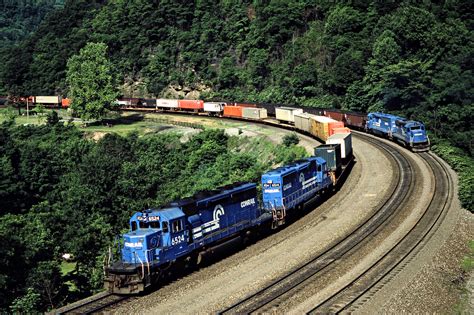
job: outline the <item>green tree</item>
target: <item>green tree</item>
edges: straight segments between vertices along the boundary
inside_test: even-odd
[[[112,65],[107,57],[107,46],[102,43],[88,43],[85,47],[81,49],[80,53],[70,58],[67,64],[67,81],[69,85],[69,95],[72,99],[71,108],[77,115],[86,120],[102,118],[106,112],[112,105],[118,94],[115,85],[112,73]]]

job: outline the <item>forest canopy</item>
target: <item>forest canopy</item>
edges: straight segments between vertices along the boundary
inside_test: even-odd
[[[443,137],[473,156],[472,109],[473,81],[472,68],[473,46],[473,2],[464,0],[446,1],[400,2],[359,1],[344,3],[302,0],[286,1],[127,1],[113,0],[109,1],[66,1],[65,5],[49,13],[34,33],[2,53],[4,68],[0,73],[0,87],[8,94],[34,95],[69,94],[66,78],[66,62],[89,42],[106,44],[118,83],[124,96],[169,96],[170,86],[184,87],[201,92],[201,97],[239,101],[254,101],[324,107],[342,108],[360,111],[378,110],[389,111],[424,121],[435,136]]]

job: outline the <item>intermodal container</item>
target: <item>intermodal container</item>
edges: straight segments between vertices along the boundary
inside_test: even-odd
[[[326,145],[321,145],[317,147],[315,147],[314,152],[315,156],[323,158],[327,163],[328,169],[332,171],[338,171],[341,167],[341,148],[340,144],[324,144]]]
[[[254,108],[244,107],[242,110],[242,116],[243,118],[258,119],[262,119],[267,118],[267,110],[263,108]]]
[[[277,107],[275,110],[276,118],[277,120],[287,122],[294,123],[294,114],[301,113],[303,113],[303,109],[288,107]]]
[[[157,107],[156,106],[156,99],[141,99],[141,101],[140,102],[142,107],[153,108]]]
[[[326,144],[339,144],[341,147],[341,158],[343,159],[347,159],[351,157],[352,155],[352,135],[351,133],[348,133],[344,134],[335,134],[331,136],[327,139]]]
[[[61,104],[61,100],[60,96],[35,96],[35,103],[38,104],[43,104],[56,105]]]
[[[194,110],[195,111],[203,110],[204,106],[204,101],[200,100],[178,100],[178,105],[180,109]]]
[[[322,140],[326,141],[328,137],[334,134],[334,129],[339,128],[344,128],[344,123],[325,116],[319,116],[313,115],[315,116],[311,116],[311,129],[310,133]]]
[[[239,106],[225,106],[224,109],[223,116],[230,117],[242,117],[242,111],[243,107]]]
[[[343,128],[333,128],[333,134],[344,134],[351,133],[351,130],[350,129],[346,127],[341,127]]]
[[[304,113],[295,113],[294,116],[295,127],[300,130],[302,130],[309,133],[311,131],[311,127],[310,114]]]
[[[179,107],[178,102],[178,100],[172,99],[156,99],[156,108],[163,108],[172,109],[176,109]]]
[[[61,101],[61,106],[64,108],[68,108],[70,105],[70,99],[66,98],[63,98]]]
[[[221,113],[223,110],[226,103],[220,102],[204,102],[204,103],[203,107],[205,112],[216,113]]]
[[[114,102],[118,105],[121,106],[131,106],[131,103],[129,99],[118,99]]]

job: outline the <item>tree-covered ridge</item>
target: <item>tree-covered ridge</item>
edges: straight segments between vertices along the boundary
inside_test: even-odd
[[[472,155],[472,108],[473,2],[464,0],[434,2],[430,1],[372,2],[333,3],[326,1],[295,0],[291,1],[144,1],[67,1],[64,7],[52,13],[35,34],[9,53],[2,81],[7,91],[14,94],[67,94],[65,71],[67,60],[88,42],[101,42],[107,45],[117,78],[129,96],[161,96],[170,84],[191,88],[210,87],[211,91],[202,97],[342,108],[364,111],[371,110],[391,111],[424,121],[437,136],[442,136]]]
[[[239,181],[257,181],[261,174],[276,164],[286,163],[306,156],[304,148],[291,145],[273,145],[260,138],[229,137],[221,130],[205,130],[195,135],[187,142],[181,142],[178,133],[138,136],[134,134],[124,137],[109,133],[97,142],[88,139],[75,127],[58,124],[57,120],[49,119],[49,124],[41,126],[19,126],[6,122],[0,125],[0,255],[0,312],[30,313],[50,309],[86,296],[95,290],[102,288],[103,256],[113,243],[114,237],[126,228],[129,218],[134,212],[163,205],[173,200],[189,196],[200,190],[207,190]],[[72,253],[77,263],[73,272],[65,275],[61,274],[61,256],[65,253]]]

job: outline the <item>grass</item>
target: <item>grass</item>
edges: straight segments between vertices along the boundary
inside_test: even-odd
[[[66,275],[71,272],[74,271],[75,267],[76,267],[76,263],[74,262],[67,262],[63,261],[61,264],[61,273],[63,276]]]

